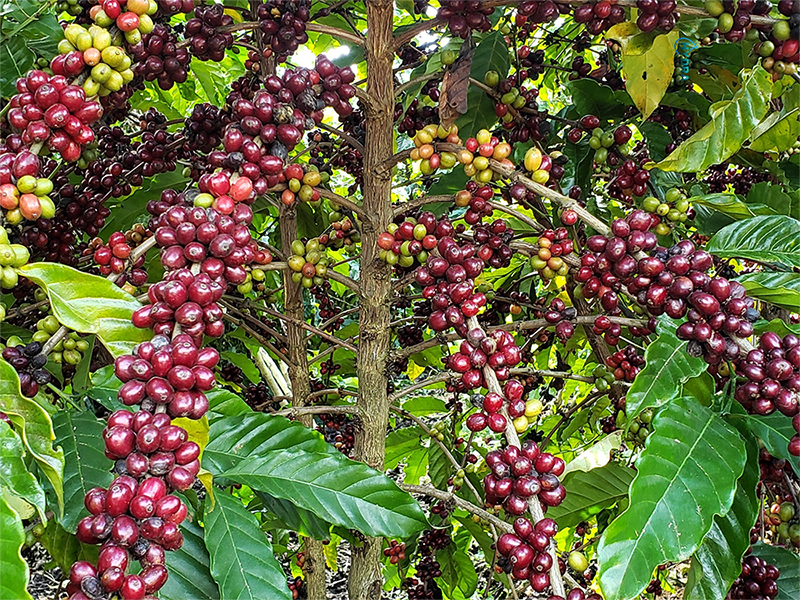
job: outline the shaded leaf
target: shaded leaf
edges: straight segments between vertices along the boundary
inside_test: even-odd
[[[764,271],[746,274],[736,279],[747,289],[749,295],[758,299],[788,310],[795,312],[800,309],[800,274],[784,272],[768,272]]]
[[[776,412],[770,415],[764,416],[749,415],[740,413],[731,414],[728,418],[734,423],[743,422],[746,428],[763,441],[768,452],[774,457],[786,460],[797,474],[797,459],[788,452],[788,444],[795,432],[790,420],[780,413]]]
[[[690,204],[704,206],[737,220],[747,219],[756,216],[751,207],[734,194],[729,194],[720,193],[701,196],[696,196],[689,199]],[[774,212],[768,209],[767,215]]]
[[[40,518],[44,520],[45,516],[45,495],[39,483],[32,473],[30,473],[23,459],[25,452],[21,439],[17,435],[5,421],[0,421],[0,486],[10,493],[23,499],[38,509]]]
[[[630,484],[636,474],[634,470],[617,463],[611,463],[605,466],[587,471],[576,471],[565,477],[563,483],[567,491],[567,496],[560,506],[548,508],[547,516],[555,519],[561,528],[574,526],[627,497]]]
[[[707,244],[706,250],[723,258],[740,258],[762,262],[773,262],[800,267],[800,222],[789,217],[776,215],[774,216],[759,216],[732,224],[719,231]]]
[[[442,575],[435,580],[446,594],[446,597],[456,600],[471,598],[475,592],[477,585],[478,575],[470,557],[465,550],[459,547],[455,543],[451,543],[445,548],[436,552],[436,559],[439,564]]]
[[[204,520],[205,528],[204,541],[210,557],[210,571],[219,588],[220,596],[226,600],[237,600],[292,599],[286,583],[286,578],[280,565],[274,557],[272,547],[265,533],[261,531],[257,519],[242,504],[240,500],[226,493],[217,494],[217,501],[213,510],[206,509]]]
[[[420,426],[413,426],[397,430],[389,434],[386,439],[385,452],[385,469],[393,469],[411,453],[420,447],[422,438],[424,433]]]
[[[181,528],[184,539],[182,547],[176,551],[167,553],[166,560],[166,565],[169,571],[169,577],[166,583],[159,592],[159,597],[163,600],[185,600],[191,598],[196,598],[206,600],[218,600],[220,596],[219,590],[210,572],[210,560],[209,553],[204,543],[204,530],[197,524],[187,520],[182,523]]]
[[[2,576],[0,576],[0,598],[19,600],[33,600],[26,588],[29,580],[29,570],[28,565],[21,555],[21,548],[25,541],[25,534],[20,517],[9,505],[1,492],[0,495],[0,532],[2,532],[2,543],[0,543],[0,565],[2,565]]]
[[[269,510],[290,529],[305,536],[321,540],[329,539],[331,525],[312,512],[294,505],[291,501],[271,496],[258,490],[255,494],[261,499],[265,507]]]
[[[659,412],[653,422],[653,432],[648,436],[645,449],[636,461],[637,474],[630,487],[630,504],[626,511],[616,518],[604,532],[598,545],[599,581],[605,597],[622,599],[634,598],[646,587],[656,566],[664,562],[685,560],[695,551],[712,524],[714,515],[725,515],[732,504],[737,480],[742,473],[745,461],[744,443],[737,432],[714,413],[691,400],[682,398],[674,400]]]
[[[100,546],[85,544],[81,542],[71,533],[65,530],[55,519],[51,519],[47,524],[44,535],[39,538],[39,540],[55,562],[61,569],[63,573],[68,573],[71,565],[81,559],[96,564]]]
[[[27,264],[18,270],[21,275],[44,287],[52,306],[53,313],[61,324],[75,331],[95,334],[114,357],[130,352],[137,343],[148,340],[153,334],[150,330],[136,328],[131,321],[131,314],[142,305],[129,294],[104,277],[88,274],[61,264],[39,262]]]
[[[760,67],[755,67],[745,79],[741,87],[730,101],[723,101],[711,106],[713,117],[711,121],[684,142],[666,158],[654,166],[666,171],[691,172],[700,171],[727,159],[739,150],[754,126],[762,120],[769,109],[769,101],[772,84],[770,74]]]
[[[64,513],[59,523],[69,532],[74,533],[80,519],[89,514],[84,507],[84,495],[94,487],[108,487],[114,478],[110,471],[114,463],[105,456],[102,433],[105,425],[91,413],[66,410],[56,413],[53,418],[53,425],[57,444],[63,448],[65,461],[64,472]]]
[[[408,536],[424,528],[427,522],[417,502],[382,473],[375,470],[362,463],[350,460],[337,451],[317,452],[294,448],[259,453],[223,473],[224,478],[244,484],[278,498],[289,500],[299,507],[312,511],[323,520],[374,536]]]

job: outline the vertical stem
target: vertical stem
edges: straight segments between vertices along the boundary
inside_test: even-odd
[[[364,423],[355,438],[354,457],[379,470],[383,469],[385,450],[385,437],[389,414],[386,367],[390,342],[390,305],[391,293],[390,268],[378,255],[377,237],[391,219],[391,173],[378,173],[377,166],[393,155],[393,119],[394,103],[392,66],[393,56],[393,0],[366,0],[368,34],[366,42],[367,86],[369,100],[366,104],[366,139],[364,157],[363,209],[372,219],[363,222],[360,291],[360,332],[357,371],[359,382],[359,405]],[[374,600],[381,597],[383,583],[381,569],[382,539],[367,537],[362,545],[353,549],[348,591],[350,600]]]
[[[289,377],[292,388],[292,405],[296,407],[303,406],[311,392],[305,332],[296,322],[304,321],[302,286],[292,281],[290,269],[283,269],[285,297],[285,314],[296,321],[286,321],[288,353],[290,362]],[[325,561],[322,541],[306,538],[304,542],[305,563],[304,568],[308,597],[314,599],[327,597],[326,586]],[[295,208],[281,205],[279,220],[283,253],[291,256],[291,243],[297,236],[297,217]],[[313,427],[313,414],[299,416],[298,420],[307,427]]]

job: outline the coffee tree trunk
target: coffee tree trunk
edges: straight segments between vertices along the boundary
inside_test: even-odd
[[[364,195],[363,206],[366,217],[363,222],[360,298],[359,349],[357,359],[359,394],[358,405],[361,411],[362,425],[355,438],[355,458],[379,470],[383,469],[386,431],[389,413],[386,366],[390,341],[391,270],[388,264],[379,259],[377,238],[391,218],[391,174],[379,173],[376,167],[393,154],[393,122],[394,100],[392,65],[393,57],[393,2],[389,0],[367,0],[367,17],[366,61],[368,73],[366,111],[366,138],[364,158]],[[349,599],[354,600],[380,598],[383,583],[380,559],[382,548],[382,539],[366,537],[362,546],[353,548],[351,570],[348,585]]]
[[[296,321],[286,323],[290,380],[292,392],[292,405],[297,407],[305,404],[311,392],[305,331],[297,323],[304,321],[302,286],[292,281],[290,270],[283,270],[285,294],[285,314]],[[308,597],[312,599],[326,598],[325,560],[322,541],[306,538],[304,542],[305,563],[304,568]],[[298,237],[297,228],[297,216],[295,208],[282,206],[280,214],[280,227],[283,253],[287,256],[291,255],[291,243]],[[313,428],[313,415],[304,415],[298,418],[306,427]]]

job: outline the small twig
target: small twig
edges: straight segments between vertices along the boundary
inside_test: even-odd
[[[509,532],[513,531],[512,525],[500,519],[494,515],[475,505],[463,499],[451,492],[443,491],[431,486],[403,484],[402,483],[397,486],[410,493],[426,495],[447,502],[452,502],[457,506],[470,513],[477,515],[482,519],[504,532]]]

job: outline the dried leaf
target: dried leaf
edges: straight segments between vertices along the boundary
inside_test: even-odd
[[[471,35],[461,47],[459,55],[455,62],[447,69],[443,77],[440,95],[439,109],[440,119],[443,128],[449,129],[458,117],[467,113],[468,109],[467,93],[469,88],[469,80],[473,58],[475,51],[475,44]]]

